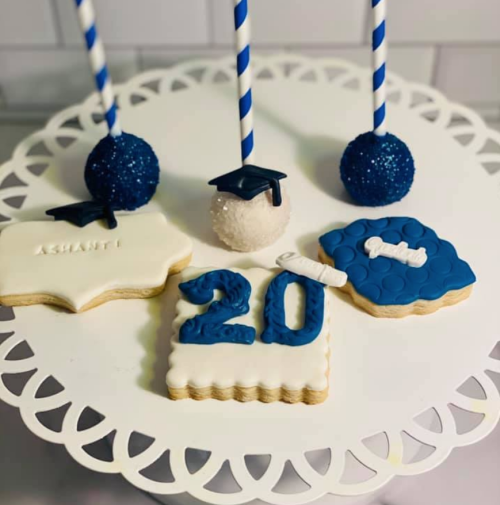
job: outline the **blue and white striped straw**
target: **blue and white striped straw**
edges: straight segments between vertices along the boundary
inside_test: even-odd
[[[372,0],[373,28],[372,51],[373,77],[373,94],[374,116],[374,134],[381,137],[386,135],[387,131],[386,124],[386,62],[387,54],[386,31],[386,0]]]
[[[115,137],[121,135],[122,131],[119,123],[111,80],[108,72],[103,45],[98,35],[96,26],[95,13],[91,0],[75,0],[79,19],[82,30],[84,34],[88,50],[90,64],[96,80],[97,88],[101,96],[106,121],[111,135]]]
[[[251,92],[252,79],[250,61],[250,23],[247,0],[234,0],[234,13],[237,54],[237,64],[239,103],[241,150],[242,161],[243,165],[252,164],[254,156],[253,122],[252,91]]]

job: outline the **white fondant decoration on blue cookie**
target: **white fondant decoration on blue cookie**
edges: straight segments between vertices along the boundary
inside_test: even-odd
[[[393,217],[375,220],[361,219],[352,223],[344,228],[331,231],[320,238],[320,256],[323,262],[329,263],[338,269],[347,273],[349,281],[343,289],[350,293],[356,303],[373,315],[380,317],[401,317],[411,314],[427,314],[447,305],[458,303],[469,296],[473,284],[476,280],[474,273],[468,264],[460,258],[452,244],[442,239],[432,230],[415,219],[406,217]],[[364,250],[368,241],[376,237],[386,244],[391,244],[396,250],[400,245],[402,256],[406,261],[380,255],[372,257]],[[408,257],[403,254],[402,242],[408,244],[408,248],[417,251],[424,249],[427,259],[419,268],[407,264]],[[423,257],[423,251],[418,255]]]
[[[276,259],[276,264],[282,268],[298,275],[304,276],[321,283],[333,287],[341,287],[345,285],[347,281],[347,274],[328,265],[322,264],[293,252],[289,252],[281,255]]]
[[[421,247],[417,249],[413,249],[409,248],[408,243],[403,241],[396,245],[384,242],[382,238],[375,236],[365,241],[365,251],[369,256],[370,259],[374,259],[380,256],[395,259],[412,267],[416,267],[418,268],[424,265],[427,260],[427,256],[425,248]]]

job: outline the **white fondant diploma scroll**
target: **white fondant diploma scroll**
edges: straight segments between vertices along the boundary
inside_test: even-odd
[[[122,290],[139,290],[159,287],[163,285],[172,266],[190,257],[192,249],[191,240],[166,220],[162,213],[141,213],[117,217],[118,227],[110,231],[103,222],[97,221],[81,228],[63,221],[42,221],[18,223],[4,229],[0,235],[0,299],[16,296],[43,294],[52,295],[63,300],[77,312],[94,299],[107,291]]]
[[[347,281],[347,274],[328,265],[323,264],[292,252],[281,254],[276,260],[277,265],[284,269],[299,275],[301,275],[317,281],[329,286],[336,287],[341,287],[345,285]]]
[[[412,249],[408,247],[408,243],[402,241],[397,245],[384,242],[382,238],[374,236],[365,241],[364,248],[370,259],[374,259],[381,256],[397,260],[412,267],[421,267],[426,263],[427,259],[426,249],[423,246],[418,249]]]

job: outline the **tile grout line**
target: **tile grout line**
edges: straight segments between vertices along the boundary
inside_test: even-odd
[[[362,43],[363,45],[367,45],[370,44],[370,35],[371,31],[370,27],[371,21],[371,3],[367,1],[365,1],[365,8],[363,28],[364,32],[361,37]]]
[[[136,74],[142,72],[141,63],[142,60],[138,46],[137,46],[132,50],[132,54],[135,67],[134,71],[134,75],[138,75]],[[120,84],[122,84],[121,81]]]
[[[61,20],[59,10],[56,3],[56,0],[51,0],[49,4],[50,5],[50,9],[52,13],[52,17],[54,25],[57,43],[56,47],[60,48],[64,47],[64,40]]]
[[[434,59],[432,67],[431,76],[431,83],[430,81],[431,86],[436,87],[437,85],[439,70],[439,64],[441,63],[442,59],[442,48],[439,44],[434,47]]]
[[[302,51],[311,50],[326,50],[355,49],[369,46],[369,42],[363,42],[357,43],[350,42],[312,43],[299,43],[295,42],[277,43],[265,43],[253,42],[253,48],[280,51],[285,47],[292,47]],[[209,44],[198,43],[192,44],[159,43],[157,44],[119,44],[107,43],[106,48],[114,51],[139,49],[144,50],[149,50],[167,49],[171,50],[202,49],[227,49],[232,47],[231,43],[213,42]],[[482,44],[476,44],[449,42],[390,42],[390,48],[403,49],[407,48],[412,49],[425,49],[434,48],[437,46],[451,48],[500,49],[500,43]],[[59,49],[77,50],[81,49],[81,45],[77,43],[62,44],[55,46],[51,44],[45,43],[41,44],[0,44],[0,51],[38,52]]]
[[[140,72],[142,72],[146,70],[144,56],[143,51],[143,47],[141,46],[137,46],[137,57],[136,55],[137,60],[137,64]]]
[[[213,1],[209,0],[205,0],[206,9],[207,13],[207,27],[206,25],[207,30],[208,42],[205,47],[210,48],[214,47],[216,45],[215,38],[215,10],[214,6]]]

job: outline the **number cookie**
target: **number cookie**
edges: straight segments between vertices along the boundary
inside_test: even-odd
[[[359,306],[375,317],[401,318],[411,314],[423,315],[432,313],[442,307],[458,303],[469,296],[476,278],[468,264],[459,258],[452,244],[438,237],[435,232],[415,219],[406,217],[393,217],[375,220],[362,219],[354,222],[345,228],[331,231],[320,238],[319,256],[321,261],[347,273],[348,283],[340,289],[350,294],[355,304]]]
[[[173,324],[172,348],[167,383],[170,397],[176,400],[191,398],[198,400],[211,398],[221,400],[235,399],[243,402],[257,400],[265,402],[279,401],[314,404],[324,401],[328,392],[329,320],[324,285],[314,280],[286,271],[257,268],[249,269],[212,270],[189,268],[182,273],[183,282],[179,285],[181,297],[177,305],[177,316]],[[214,302],[214,290],[220,291]]]

